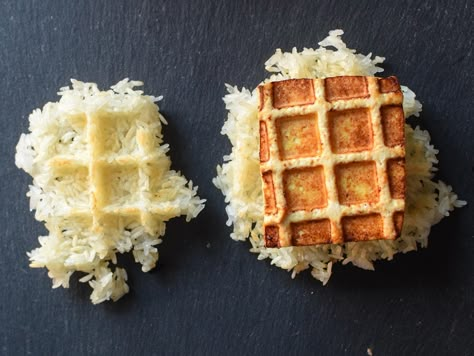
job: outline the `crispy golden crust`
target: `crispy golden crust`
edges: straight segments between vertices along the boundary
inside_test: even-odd
[[[405,206],[404,119],[402,105],[403,97],[397,79],[393,77],[380,79],[375,77],[346,76],[323,79],[297,79],[266,83],[259,87],[260,152],[261,170],[265,204],[264,227],[265,243],[267,247],[303,246],[380,239],[393,239],[400,235],[403,223],[403,213]]]

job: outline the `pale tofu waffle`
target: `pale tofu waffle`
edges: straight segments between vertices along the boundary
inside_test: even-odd
[[[188,221],[197,216],[204,207],[204,201],[197,196],[197,188],[180,173],[170,169],[171,161],[167,154],[170,146],[163,141],[162,123],[166,123],[156,103],[160,98],[144,95],[142,91],[133,89],[143,83],[125,79],[105,91],[100,91],[96,84],[72,80],[72,87],[62,88],[59,93],[61,99],[57,102],[50,102],[30,115],[30,132],[21,136],[17,147],[16,164],[34,177],[28,193],[31,209],[36,209],[35,218],[46,223],[49,235],[39,237],[40,246],[28,253],[33,268],[46,267],[55,287],[68,287],[70,276],[77,271],[87,273],[79,281],[89,283],[93,290],[91,297],[92,303],[100,303],[108,299],[117,300],[128,291],[126,270],[117,266],[117,255],[130,251],[145,273],[154,268],[159,257],[157,246],[161,243],[168,220],[181,215]]]
[[[145,232],[151,235],[157,235],[163,219],[173,213],[179,215],[180,207],[172,200],[160,200],[160,190],[167,188],[161,186],[164,173],[170,169],[170,161],[160,148],[161,138],[161,126],[156,124],[159,119],[157,110],[144,111],[134,113],[96,113],[65,117],[64,120],[76,128],[75,140],[86,142],[86,149],[81,156],[68,155],[61,152],[49,160],[52,177],[59,184],[63,181],[70,185],[71,198],[67,195],[68,190],[60,189],[62,193],[66,192],[65,199],[67,206],[57,214],[59,219],[78,220],[95,234],[104,235],[115,235],[118,227],[135,223],[143,226]],[[77,190],[82,193],[76,195]]]
[[[403,96],[396,77],[381,78],[360,76],[342,76],[323,79],[293,79],[266,83],[259,87],[260,167],[262,177],[265,208],[264,221],[264,237],[266,247],[280,247],[341,243],[383,239],[392,240],[400,236],[405,206],[405,144],[403,103]]]

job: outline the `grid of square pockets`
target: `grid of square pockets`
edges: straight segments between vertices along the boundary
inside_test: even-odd
[[[61,118],[63,127],[69,132],[64,139],[57,140],[55,155],[49,162],[52,183],[59,195],[63,195],[60,212],[51,215],[75,221],[88,222],[89,226],[84,227],[95,233],[112,235],[116,232],[108,226],[125,226],[135,223],[141,225],[148,234],[155,235],[162,228],[159,217],[169,215],[170,209],[175,209],[172,203],[161,201],[159,195],[163,173],[170,169],[170,161],[164,150],[160,149],[162,138],[158,111],[154,109],[128,113],[103,111]],[[82,149],[73,156],[68,149],[68,145],[81,145]],[[111,225],[111,221],[118,222]]]
[[[265,83],[259,87],[260,102],[259,106],[260,164],[265,205],[264,224],[265,243],[267,247],[279,247],[351,242],[379,239],[394,239],[400,235],[405,205],[405,167],[404,116],[402,106],[403,96],[396,77],[381,78],[357,76],[344,76],[322,79],[296,79]]]

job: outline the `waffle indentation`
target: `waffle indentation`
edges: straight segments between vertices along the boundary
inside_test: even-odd
[[[356,162],[344,164],[340,164],[335,167],[335,171],[339,202],[346,205],[377,202],[379,198],[379,191],[377,181],[376,164],[372,161],[363,161],[359,162]]]
[[[105,205],[117,205],[121,206],[126,205],[132,205],[136,203],[140,200],[139,177],[139,173],[137,168],[132,166],[111,166],[105,165],[101,168],[102,172],[102,177],[103,181],[101,182],[107,192],[106,199],[103,203]]]
[[[52,183],[52,190],[55,191],[58,196],[63,196],[62,202],[69,208],[82,209],[89,209],[89,202],[90,188],[88,167],[84,166],[76,165],[70,163],[62,162],[64,165],[54,167],[53,169],[54,173]]]
[[[163,156],[159,158],[152,162],[148,162],[142,166],[142,174],[141,178],[148,181],[149,191],[145,190],[143,193],[144,197],[145,197],[154,203],[162,203],[166,202],[168,198],[176,199],[177,197],[170,194],[172,187],[163,179],[165,174],[170,168],[170,160],[166,159],[167,158]],[[167,196],[167,198],[163,197]]]
[[[268,161],[269,157],[268,138],[267,128],[265,122],[261,121],[260,121],[259,125],[260,135],[260,152],[259,156],[261,162],[265,162]]]
[[[87,119],[84,114],[79,114],[77,115],[70,115],[60,118],[57,128],[59,138],[55,145],[57,155],[73,155],[83,157],[87,156],[87,138],[86,131]]]
[[[396,92],[400,91],[400,86],[396,77],[392,76],[390,77],[384,78],[380,78],[378,81],[380,93],[384,93]]]
[[[379,239],[383,237],[383,222],[382,218],[380,214],[366,214],[368,215],[346,216],[341,219],[341,223],[343,231],[343,235],[344,241],[350,242],[353,241],[364,241],[376,239]]]
[[[294,158],[316,156],[320,150],[320,142],[317,124],[317,114],[309,114],[302,116],[295,116],[279,118],[276,123],[280,155],[281,159],[285,160]]]
[[[338,77],[327,78],[325,81],[325,96],[327,101],[345,100],[357,98],[364,98],[369,96],[368,87],[366,77],[360,76],[342,76]]]
[[[262,176],[264,187],[263,185],[264,199],[265,213],[268,214],[273,214],[277,211],[274,191],[274,187],[272,173],[273,172],[269,171],[263,173]]]
[[[393,215],[393,220],[394,226],[398,237],[400,235],[402,230],[404,217],[404,212],[395,212]]]
[[[279,247],[279,228],[276,226],[266,226],[265,229],[265,243],[266,247]]]
[[[390,190],[392,198],[397,199],[403,199],[405,196],[405,164],[404,159],[391,159],[387,161],[387,172],[389,180]]]
[[[106,138],[102,141],[100,141],[99,152],[103,152],[104,156],[111,156],[132,155],[138,150],[136,117],[125,115],[110,114],[106,115],[104,114],[97,118],[97,124],[100,131],[99,135]]]
[[[65,236],[74,236],[75,233],[80,232],[79,239],[90,232],[93,224],[93,218],[87,213],[84,214],[68,214],[60,218],[62,219],[57,219],[57,225],[53,227],[59,232]]]
[[[384,137],[384,142],[386,146],[391,147],[404,144],[404,115],[402,107],[399,105],[397,106],[391,105],[389,106],[382,106],[380,110],[381,118]]]
[[[305,105],[314,103],[315,99],[313,81],[309,79],[302,79],[298,80],[294,79],[292,80],[288,80],[276,82],[273,83],[273,107],[278,108],[282,108],[294,106]]]
[[[292,243],[296,246],[305,246],[319,244],[324,244],[331,243],[331,223],[329,219],[324,219],[322,220],[316,220],[298,223],[291,223],[291,229]]]
[[[331,148],[334,153],[344,153],[362,151],[371,149],[373,145],[373,138],[370,111],[366,108],[361,108],[359,109],[353,109],[338,111],[331,111],[328,113],[330,136]]]
[[[284,173],[283,178],[284,192],[289,211],[296,211],[303,210],[310,211],[317,208],[324,208],[327,204],[327,196],[325,182],[324,170],[322,166],[315,167],[302,168],[287,170]]]

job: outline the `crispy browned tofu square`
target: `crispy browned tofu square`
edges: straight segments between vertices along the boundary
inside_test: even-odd
[[[381,239],[394,239],[401,234],[405,205],[405,148],[404,115],[402,106],[403,96],[396,77],[381,78],[358,76],[342,76],[323,79],[296,79],[272,82],[259,86],[260,102],[259,108],[260,162],[265,209],[264,222],[265,243],[267,247],[303,246],[330,243],[334,244]]]

